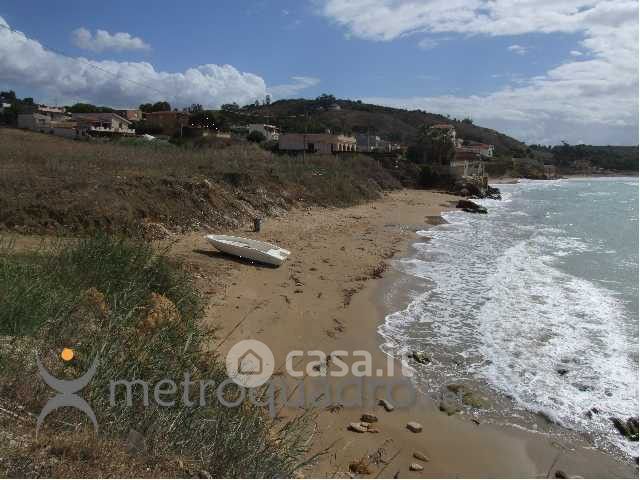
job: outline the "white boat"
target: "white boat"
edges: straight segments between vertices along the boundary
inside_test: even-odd
[[[222,252],[248,259],[268,264],[279,266],[287,259],[291,252],[269,243],[241,237],[222,235],[206,235],[205,239]]]

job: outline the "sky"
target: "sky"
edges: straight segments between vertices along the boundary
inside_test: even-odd
[[[242,105],[266,98],[314,98],[322,93],[379,104],[472,118],[476,124],[500,130],[528,143],[638,145],[638,2],[622,0],[299,0],[135,1],[88,2],[71,0],[57,6],[49,2],[6,1],[0,4],[0,90],[14,89],[19,97],[32,96],[39,102],[59,105],[85,102],[122,108],[165,99],[177,108],[196,103],[213,108],[234,101]]]

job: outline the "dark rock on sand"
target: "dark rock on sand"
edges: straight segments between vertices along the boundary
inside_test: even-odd
[[[378,422],[378,418],[376,415],[369,413],[365,413],[361,415],[361,420],[362,422],[373,423]]]
[[[569,370],[565,368],[559,368],[555,371],[561,376],[564,376],[569,373]]]
[[[486,208],[481,206],[470,200],[462,199],[457,202],[456,207],[462,209],[466,212],[473,213],[480,213],[484,214],[488,213]]]

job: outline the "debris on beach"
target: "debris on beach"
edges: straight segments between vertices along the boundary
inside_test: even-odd
[[[414,451],[413,453],[413,457],[418,460],[426,462],[429,462],[429,458],[423,453],[418,451]]]
[[[391,412],[393,411],[395,407],[389,401],[385,399],[379,399],[378,401],[378,405],[382,406],[387,412]]]
[[[410,431],[414,433],[418,433],[422,432],[423,428],[421,424],[417,422],[408,422],[406,426]]]
[[[348,429],[357,433],[365,433],[368,428],[368,424],[367,426],[363,426],[361,422],[351,422],[348,427]]]
[[[411,471],[420,471],[424,470],[424,467],[421,465],[417,463],[411,463],[409,467]]]

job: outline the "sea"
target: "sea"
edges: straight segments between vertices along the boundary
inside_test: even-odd
[[[395,268],[405,274],[394,290],[402,290],[402,308],[388,315],[379,331],[383,338],[382,350],[393,356],[405,356],[412,350],[425,351],[431,358],[431,364],[415,366],[416,383],[429,395],[441,395],[446,384],[465,382],[494,398],[491,414],[494,419],[538,429],[541,411],[547,419],[590,440],[595,446],[638,456],[638,444],[625,440],[615,429],[609,417],[638,416],[638,177],[604,177],[542,181],[523,181],[510,185],[499,185],[503,200],[478,200],[490,212],[486,215],[454,211],[443,214],[447,223],[420,231],[408,257],[395,261]]]

